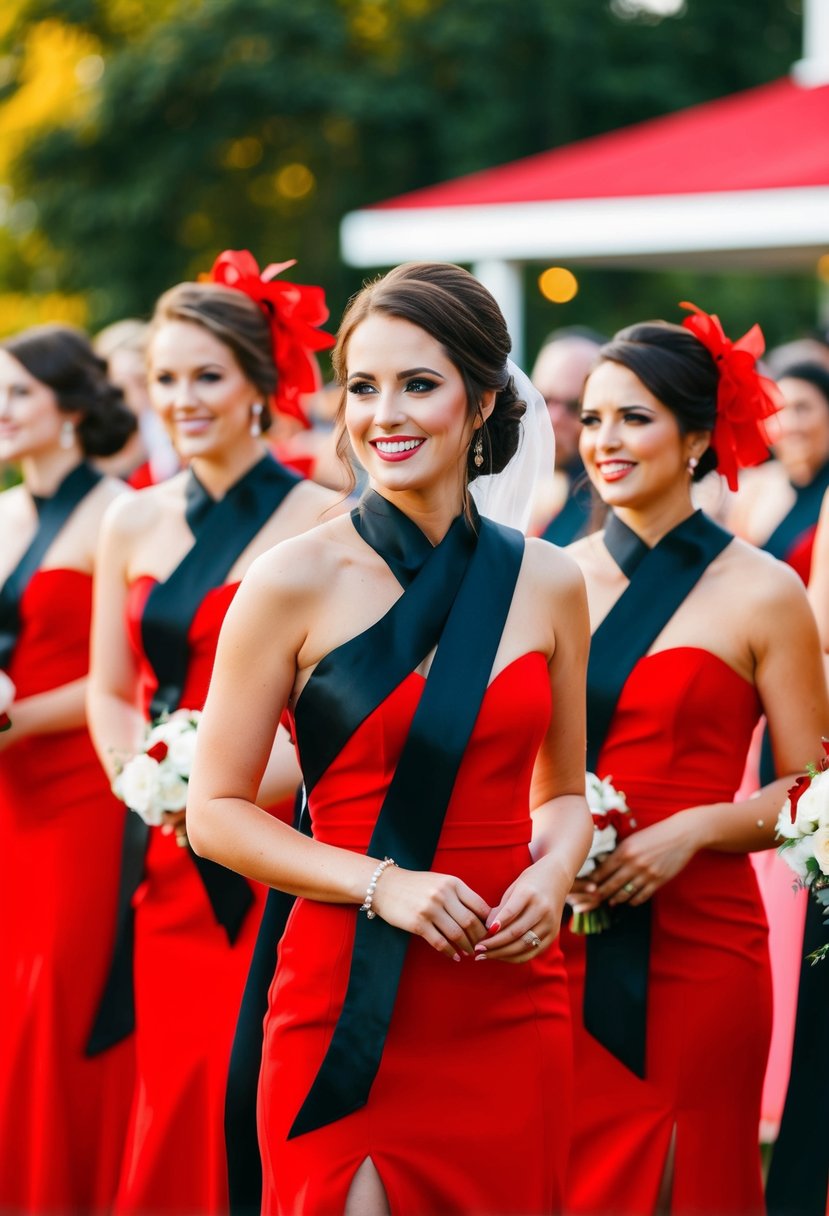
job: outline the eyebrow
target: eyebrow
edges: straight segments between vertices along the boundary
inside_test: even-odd
[[[416,375],[426,373],[434,376],[444,381],[445,376],[434,369],[427,367],[417,367],[401,371],[397,376],[398,381],[402,381]],[[349,375],[348,380],[359,378],[372,380],[376,378],[374,374],[369,372],[354,371]]]

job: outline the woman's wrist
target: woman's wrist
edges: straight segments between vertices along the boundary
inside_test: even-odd
[[[389,869],[398,866],[393,858],[386,856],[375,868],[368,883],[359,911],[366,913],[367,919],[374,919],[377,914],[373,905],[377,886],[385,872]]]

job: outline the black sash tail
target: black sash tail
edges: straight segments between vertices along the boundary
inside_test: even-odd
[[[826,1095],[829,1090],[829,1054],[826,1050],[826,1029],[829,1012],[829,964],[826,960],[813,964],[804,958],[801,969],[790,1075],[779,1132],[773,1151],[766,1187],[766,1199],[769,1216],[825,1216],[829,1183],[829,1141],[825,1117]],[[829,941],[829,926],[823,918],[826,910],[810,894],[807,907],[803,949],[805,956]]]
[[[592,636],[588,667],[587,768],[594,772],[625,682],[714,559],[734,537],[698,511],[667,534],[652,550],[614,514],[608,517],[603,543],[631,582]],[[649,902],[635,907],[627,905],[614,908],[611,926],[602,932],[585,936],[586,966],[583,1012],[586,1029],[637,1076],[646,1076],[647,995],[650,947],[651,907]]]
[[[76,508],[101,479],[101,474],[82,461],[63,479],[52,497],[44,498],[32,495],[38,515],[38,525],[31,541],[19,561],[0,588],[0,670],[9,665],[21,626],[19,614],[20,600],[30,580],[39,568],[45,554]]]
[[[223,584],[235,562],[300,479],[267,454],[217,501],[212,499],[191,470],[187,487],[186,518],[196,541],[167,580],[154,586],[147,600],[141,622],[143,646],[159,683],[149,711],[153,719],[173,712],[180,703],[189,664],[188,635],[192,621],[207,592]],[[115,945],[111,966],[85,1052],[94,1056],[127,1036],[134,1029],[133,956],[134,916],[131,902],[142,879],[150,829],[137,814],[128,815],[122,851]],[[240,875],[187,850],[199,874],[217,922],[222,925],[232,945],[254,900],[249,883]]]
[[[457,773],[484,696],[523,558],[523,535],[484,519],[478,525],[477,543],[467,561],[457,594],[434,577],[440,570],[440,544],[386,618],[403,646],[409,632],[418,628],[416,587],[427,603],[452,601],[404,748],[382,805],[368,849],[370,856],[392,856],[402,867],[424,871],[431,866]],[[378,918],[359,917],[357,923],[346,997],[325,1058],[289,1134],[290,1138],[326,1125],[364,1106],[380,1063],[410,935]],[[386,682],[376,676],[392,653],[375,647],[376,626],[354,641],[342,674],[361,668],[379,690]],[[383,524],[362,532],[370,544],[381,543]],[[459,528],[475,538],[461,516],[443,543]]]

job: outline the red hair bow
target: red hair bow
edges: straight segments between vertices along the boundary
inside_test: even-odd
[[[782,407],[783,402],[775,383],[757,372],[756,362],[766,349],[762,330],[756,324],[741,338],[733,342],[726,337],[718,316],[708,314],[691,303],[681,302],[680,306],[694,313],[681,322],[709,351],[716,364],[719,375],[716,417],[711,444],[717,455],[718,471],[724,475],[731,490],[738,489],[737,469],[761,464],[768,456],[769,439],[763,422]]]
[[[332,335],[317,328],[329,318],[323,288],[276,280],[276,276],[296,264],[294,260],[268,265],[262,272],[250,251],[224,251],[216,260],[208,276],[209,280],[243,292],[259,306],[269,323],[277,372],[277,389],[270,402],[274,408],[297,419],[307,428],[311,425],[300,403],[301,396],[316,391],[321,383],[319,369],[313,353],[333,346],[336,340]]]

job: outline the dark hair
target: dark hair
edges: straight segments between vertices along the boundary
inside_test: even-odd
[[[422,329],[440,343],[450,361],[458,369],[466,389],[470,418],[479,414],[482,395],[489,390],[496,390],[495,405],[483,428],[484,464],[477,470],[470,451],[467,458],[467,477],[470,482],[480,475],[501,472],[518,448],[520,422],[527,405],[519,398],[507,365],[511,342],[504,318],[492,294],[469,272],[451,263],[406,263],[366,285],[349,302],[342,320],[331,359],[338,384],[345,385],[347,348],[355,328],[373,312],[406,320]],[[338,452],[343,453],[345,446],[343,419],[345,391],[340,403]]]
[[[263,396],[260,424],[263,432],[268,430],[273,421],[268,399],[276,392],[277,376],[270,328],[263,312],[252,299],[240,290],[209,282],[184,282],[168,290],[157,301],[151,322],[148,349],[151,345],[154,333],[166,321],[184,321],[201,326],[231,351],[245,376]]]
[[[62,412],[80,414],[80,420],[75,430],[85,456],[104,457],[117,453],[137,427],[137,418],[125,404],[122,391],[108,380],[106,362],[96,355],[87,336],[80,330],[64,324],[46,324],[32,327],[0,343],[0,347],[19,362],[32,376],[50,388],[55,396],[58,409]]]
[[[819,391],[824,398],[828,409],[829,407],[829,369],[816,362],[810,361],[802,361],[789,365],[777,375],[778,382],[785,378],[797,379],[809,383]]]
[[[715,362],[707,348],[688,330],[679,325],[657,320],[634,324],[619,331],[598,351],[598,362],[608,361],[622,365],[634,373],[651,393],[675,415],[682,435],[696,431],[712,431],[715,424],[719,375]],[[693,480],[697,481],[717,467],[717,454],[710,445],[702,455],[693,474]]]

